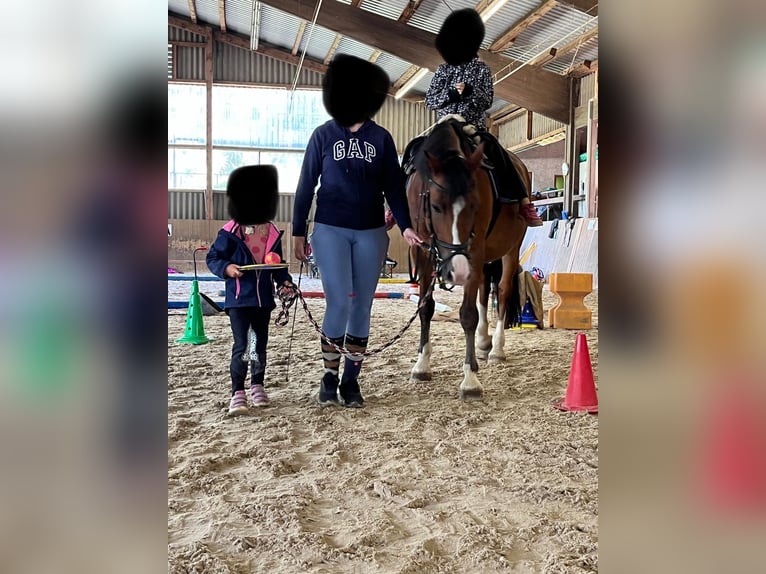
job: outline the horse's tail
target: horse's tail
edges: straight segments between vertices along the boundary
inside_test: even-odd
[[[512,328],[521,326],[522,307],[520,299],[520,278],[519,267],[513,275],[510,295],[506,303],[505,328]]]

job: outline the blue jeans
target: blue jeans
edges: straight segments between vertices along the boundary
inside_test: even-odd
[[[326,308],[322,328],[326,336],[333,338],[342,337],[347,333],[360,338],[366,338],[369,334],[371,308],[382,265],[388,249],[389,239],[384,227],[365,230],[356,230],[315,223],[312,238],[312,247],[316,263],[319,269],[326,300]]]

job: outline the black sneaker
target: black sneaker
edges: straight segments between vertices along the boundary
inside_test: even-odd
[[[364,400],[362,396],[358,382],[355,378],[351,380],[344,380],[339,387],[339,392],[345,406],[351,408],[362,408],[363,406]]]
[[[317,397],[318,403],[322,406],[339,405],[338,392],[338,376],[328,372],[324,374],[322,379]]]

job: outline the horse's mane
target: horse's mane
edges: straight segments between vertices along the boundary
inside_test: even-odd
[[[423,143],[414,160],[415,167],[420,177],[427,177],[431,175],[426,152],[437,159],[441,165],[441,171],[450,184],[447,188],[449,196],[453,199],[460,196],[465,196],[468,192],[469,172],[464,163],[465,158],[462,146],[462,134],[459,124],[454,120],[448,120],[436,125]]]

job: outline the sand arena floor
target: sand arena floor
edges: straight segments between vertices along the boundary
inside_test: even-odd
[[[319,408],[313,401],[321,371],[318,336],[298,307],[288,376],[289,327],[271,327],[266,382],[272,405],[235,419],[225,417],[230,385],[228,366],[232,339],[226,315],[204,317],[206,333],[215,340],[203,346],[174,344],[184,330],[185,314],[168,315],[168,570],[172,573],[460,573],[488,572],[573,573],[598,571],[598,417],[557,411],[549,404],[565,392],[576,332],[553,329],[506,331],[508,362],[492,366],[480,360],[479,378],[485,386],[485,399],[467,404],[458,399],[465,342],[457,315],[461,294],[436,292],[436,299],[454,310],[436,314],[432,327],[434,380],[410,383],[408,375],[416,357],[419,334],[418,320],[395,346],[366,360],[360,381],[366,400],[365,409]],[[399,298],[374,301],[370,347],[376,347],[395,334],[415,310],[415,304]],[[585,301],[594,314],[594,328],[586,333],[595,375],[598,383],[598,297],[594,292]],[[311,311],[320,322],[324,312],[323,299],[308,299]],[[555,304],[555,296],[544,291],[545,309]],[[209,284],[203,290],[215,295],[223,284]],[[183,298],[183,288],[174,286],[174,298]],[[381,290],[407,289],[403,286],[381,285]],[[315,289],[304,277],[302,289]]]

